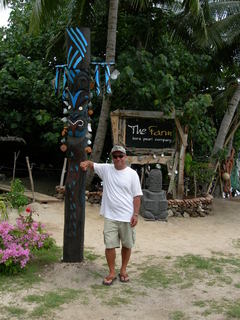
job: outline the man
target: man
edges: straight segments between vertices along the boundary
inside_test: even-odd
[[[105,253],[109,269],[109,274],[103,279],[103,284],[108,286],[112,284],[116,278],[115,263],[116,254],[115,249],[120,247],[120,240],[122,245],[121,254],[122,260],[122,264],[120,269],[119,278],[121,282],[129,282],[129,277],[127,273],[127,267],[131,254],[131,249],[134,245],[135,241],[135,227],[137,224],[142,192],[139,178],[136,172],[126,165],[126,151],[124,147],[115,144],[111,151],[113,162],[113,164],[102,164],[94,163],[88,160],[80,163],[81,169],[85,171],[89,168],[95,171],[102,180],[103,182],[103,191],[101,209],[100,213],[104,216],[104,240],[106,248]]]

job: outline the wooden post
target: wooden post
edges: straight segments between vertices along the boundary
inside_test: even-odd
[[[34,186],[32,175],[32,171],[30,166],[29,159],[27,156],[26,159],[29,175],[30,181],[32,194],[33,198],[33,202],[35,202]]]
[[[68,167],[67,175],[65,185],[65,208],[64,231],[63,256],[63,262],[82,262],[84,258],[84,239],[85,217],[85,199],[86,173],[80,169],[80,162],[86,160],[87,156],[86,152],[87,142],[86,134],[88,131],[89,113],[90,93],[90,79],[89,75],[90,53],[90,28],[76,28],[67,29],[66,37],[67,47],[67,66],[65,70],[67,77],[68,107],[69,115],[67,120],[68,132],[67,141],[63,150],[67,149]]]
[[[186,148],[185,148],[184,144],[181,144],[180,150],[179,161],[178,179],[178,192],[177,190],[178,198],[181,199],[182,199],[184,194],[184,170],[185,152]]]
[[[221,174],[221,169],[219,165],[218,169],[219,173],[218,171],[219,175],[220,187],[221,196],[223,199],[223,186]]]
[[[64,162],[61,175],[60,184],[60,188],[64,187],[63,186],[64,181],[64,177],[66,172],[67,159],[65,156],[64,161]]]
[[[207,194],[211,193],[212,195],[215,188],[212,190],[211,190],[213,186],[214,181],[216,174],[217,171],[219,166],[220,166],[220,162],[218,160],[215,166],[214,171],[214,173],[213,174],[207,190]]]
[[[197,196],[197,185],[196,174],[194,171],[193,175],[194,185],[194,195],[196,199]]]
[[[173,198],[176,198],[176,191],[175,178],[175,174],[176,176],[175,172],[177,168],[179,159],[179,152],[177,151],[174,158],[174,162],[173,167],[171,173],[170,183],[169,184],[168,193],[173,193]]]
[[[16,162],[18,157],[20,153],[20,151],[16,152],[18,153],[14,152],[14,160],[13,175],[13,179],[12,179],[14,182],[15,178],[16,166]]]
[[[178,198],[181,199],[183,198],[184,192],[184,170],[185,154],[187,146],[187,140],[188,136],[187,131],[188,131],[188,127],[186,126],[184,132],[183,130],[178,119],[176,118],[175,117],[175,121],[180,137],[181,140],[180,145],[179,163],[178,178]]]

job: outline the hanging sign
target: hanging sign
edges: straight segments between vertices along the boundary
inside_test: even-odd
[[[145,148],[161,149],[168,148],[173,148],[175,143],[175,122],[171,119],[167,119],[135,118],[126,118],[126,147]]]

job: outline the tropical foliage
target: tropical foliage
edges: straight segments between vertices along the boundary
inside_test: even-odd
[[[58,106],[57,101],[54,95],[52,82],[54,78],[54,72],[53,61],[45,59],[47,45],[52,35],[52,31],[46,29],[36,36],[28,33],[31,8],[31,4],[18,1],[12,1],[12,9],[9,27],[1,30],[0,54],[1,58],[0,67],[0,99],[1,107],[0,111],[1,123],[1,135],[10,135],[23,137],[27,142],[29,149],[42,151],[46,148],[57,146],[59,136],[60,124],[60,112],[58,112]]]
[[[116,67],[120,72],[120,76],[113,84],[113,94],[108,103],[112,110],[117,108],[147,110],[160,110],[166,113],[175,110],[183,125],[189,124],[189,141],[194,151],[195,160],[206,158],[211,154],[216,138],[220,131],[225,132],[218,147],[224,144],[230,132],[236,128],[232,125],[239,122],[238,109],[239,100],[235,99],[235,104],[232,109],[232,119],[228,118],[228,125],[223,121],[236,88],[239,75],[239,30],[240,4],[239,0],[229,1],[154,1],[136,0],[132,1],[120,0],[118,10],[116,53]],[[89,1],[17,1],[1,1],[12,6],[12,11],[8,28],[1,31],[0,53],[1,57],[0,84],[1,119],[1,127],[5,134],[19,135],[25,138],[29,144],[33,153],[38,149],[45,150],[48,146],[57,149],[60,138],[61,126],[61,107],[53,95],[54,64],[65,62],[64,45],[64,30],[67,25],[85,24],[91,28],[91,42],[92,59],[105,60],[107,39],[109,3],[115,2]],[[94,135],[97,127],[103,130],[101,137],[104,147],[103,159],[111,147],[104,143],[108,109],[100,114],[102,106],[101,101],[94,96],[93,101],[95,111],[93,121]],[[235,147],[239,145],[239,131],[235,130]],[[38,33],[29,33],[29,24],[34,31],[39,27]],[[104,125],[98,119],[104,116]],[[34,140],[29,138],[30,131]],[[99,140],[96,145],[100,145]]]

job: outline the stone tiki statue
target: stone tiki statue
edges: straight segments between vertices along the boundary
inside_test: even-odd
[[[143,194],[141,206],[141,214],[145,220],[161,220],[166,221],[168,215],[167,210],[168,206],[168,202],[166,198],[166,194],[164,190],[162,190],[162,173],[160,169],[152,169],[149,174],[147,181],[147,185],[148,189],[143,189]]]

